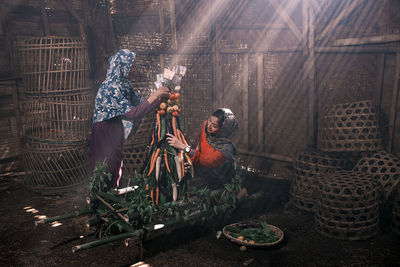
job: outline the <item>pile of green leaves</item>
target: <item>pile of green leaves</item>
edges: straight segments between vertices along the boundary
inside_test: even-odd
[[[126,195],[129,202],[128,215],[133,224],[137,226],[141,226],[145,224],[150,223],[152,220],[153,215],[156,210],[154,205],[153,205],[150,197],[148,191],[145,190],[145,186],[147,182],[144,176],[136,174],[135,180],[135,184],[139,187],[132,192]]]
[[[238,200],[236,196],[238,194],[242,187],[241,186],[242,181],[240,175],[236,173],[233,177],[231,183],[228,183],[224,185],[224,192],[221,198],[220,202],[233,209],[236,208]]]
[[[105,162],[97,164],[89,183],[89,188],[90,204],[92,208],[99,215],[107,218],[109,223],[117,226],[122,229],[121,225],[126,224],[123,220],[96,198],[96,194],[101,195],[115,210],[127,208],[127,214],[129,218],[129,223],[139,228],[149,223],[169,221],[177,221],[181,220],[186,216],[204,211],[208,211],[217,213],[218,207],[222,205],[228,209],[236,207],[237,200],[235,195],[241,190],[241,180],[239,175],[235,175],[231,183],[224,186],[225,192],[219,203],[211,203],[211,191],[207,188],[197,188],[191,185],[188,191],[190,197],[186,197],[186,193],[182,192],[182,198],[175,202],[167,202],[165,198],[160,198],[160,205],[154,205],[151,200],[150,194],[146,187],[149,182],[147,176],[140,174],[136,174],[132,184],[139,186],[135,190],[122,195],[118,195],[114,192],[109,190],[108,184],[111,182],[111,174],[107,172],[107,166]]]
[[[168,220],[179,220],[186,216],[199,211],[205,211],[210,210],[210,189],[204,188],[198,189],[194,187],[191,187],[190,192],[190,198],[186,198],[180,201],[172,202],[164,202],[157,206],[154,214],[155,220],[159,221]]]
[[[230,232],[229,235],[235,238],[238,238],[239,236],[243,236],[246,241],[254,240],[256,244],[257,243],[271,243],[277,241],[279,238],[276,234],[268,225],[265,221],[261,221],[258,227],[254,226],[255,227],[238,227],[231,225],[226,227],[226,230]]]

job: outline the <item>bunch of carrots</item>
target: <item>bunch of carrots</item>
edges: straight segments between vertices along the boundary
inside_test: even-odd
[[[166,139],[168,133],[172,134],[180,140],[183,144],[188,144],[182,130],[179,114],[182,112],[179,104],[180,93],[175,90],[170,96],[167,102],[162,102],[160,105],[156,115],[156,124],[151,137],[150,148],[150,152],[144,172],[148,179],[148,183],[145,190],[149,190],[152,202],[158,205],[160,198],[160,188],[161,183],[171,189],[169,195],[173,201],[177,201],[179,192],[178,187],[183,188],[185,184],[189,185],[190,181],[190,177],[193,177],[193,166],[190,157],[182,151],[179,151],[169,145]],[[190,173],[185,173],[185,161],[190,165]]]

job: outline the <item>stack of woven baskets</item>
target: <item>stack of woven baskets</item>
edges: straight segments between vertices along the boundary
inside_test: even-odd
[[[294,161],[295,175],[291,187],[291,198],[294,205],[300,209],[315,212],[316,231],[333,238],[354,240],[369,238],[377,233],[380,219],[379,207],[382,202],[393,199],[393,193],[399,195],[398,190],[400,179],[400,161],[390,154],[383,151],[379,132],[376,113],[370,101],[361,101],[357,102],[335,105],[327,109],[322,125],[321,134],[320,151],[302,151],[297,154]],[[393,231],[398,230],[400,224],[399,205],[400,196],[396,196],[393,212]],[[358,162],[353,168],[354,163],[349,162],[349,157],[358,158]]]
[[[87,48],[82,40],[74,38],[56,37],[45,37],[26,40],[18,44],[21,69],[24,81],[24,90],[20,100],[23,101],[24,165],[27,175],[25,179],[25,184],[32,189],[56,191],[87,180],[88,176],[87,168],[89,154],[88,139],[90,133],[93,99],[89,81],[89,68]]]

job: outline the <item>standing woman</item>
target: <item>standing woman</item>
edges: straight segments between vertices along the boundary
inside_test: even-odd
[[[215,189],[222,188],[225,183],[230,183],[235,173],[235,160],[238,155],[238,150],[230,138],[238,129],[238,125],[235,117],[230,109],[220,108],[213,112],[211,116],[203,124],[200,136],[199,146],[195,149],[192,149],[181,142],[174,136],[170,134],[167,139],[170,146],[171,146],[186,152],[192,159],[193,164],[195,168],[195,174],[201,178],[207,184],[210,189]]]
[[[133,89],[133,85],[129,80],[133,78],[134,72],[134,67],[135,53],[123,48],[114,55],[110,57],[107,71],[106,78],[100,86],[97,93],[94,110],[90,145],[91,149],[90,170],[94,170],[96,163],[104,161],[107,165],[107,170],[112,176],[112,181],[108,184],[109,188],[118,186],[119,176],[123,154],[123,148],[124,136],[128,136],[132,128],[132,123],[136,131],[142,117],[156,108],[161,102],[160,98],[169,97],[169,91],[167,87],[160,87],[146,100],[142,99],[140,95]],[[125,119],[131,121],[131,123],[126,123]]]

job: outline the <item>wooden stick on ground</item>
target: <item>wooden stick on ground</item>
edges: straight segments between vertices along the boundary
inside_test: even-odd
[[[96,197],[106,206],[111,210],[114,212],[129,225],[132,226],[129,221],[129,217],[127,215],[123,215],[114,208],[107,202],[102,198],[98,195],[96,193]]]
[[[35,222],[35,226],[37,226],[39,224],[43,224],[52,222],[62,220],[68,219],[85,215],[92,213],[94,212],[90,209],[82,211],[75,211],[75,212],[57,216],[44,219],[36,220]]]

